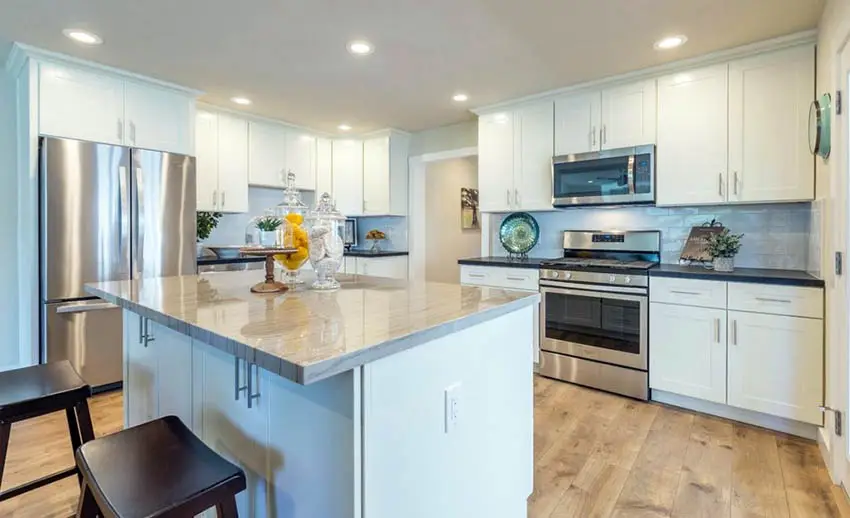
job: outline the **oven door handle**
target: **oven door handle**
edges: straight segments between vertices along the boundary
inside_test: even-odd
[[[585,297],[605,298],[610,299],[631,301],[640,302],[646,302],[649,296],[644,293],[632,292],[626,293],[603,291],[564,288],[560,287],[553,287],[550,285],[541,283],[540,290],[541,294],[551,293],[558,294]],[[623,291],[630,290],[639,290],[636,288],[622,288]],[[619,287],[614,289],[620,290]]]

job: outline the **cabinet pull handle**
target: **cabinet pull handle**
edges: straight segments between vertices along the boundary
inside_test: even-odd
[[[248,388],[247,385],[243,386],[240,386],[240,359],[237,357],[235,357],[235,400],[239,402],[240,394],[243,390],[247,392]]]
[[[515,188],[514,190],[515,194],[514,198],[516,207],[518,208],[520,205],[520,197],[518,189]]]
[[[733,319],[732,324],[732,344],[734,345],[738,345],[737,330],[737,321]]]
[[[596,131],[596,127],[592,125],[591,132],[591,143],[593,148],[595,148],[597,144]]]
[[[136,141],[136,128],[134,122],[130,121],[130,138],[131,140],[135,145]]]
[[[145,335],[144,332],[144,319],[140,314],[139,316],[139,338],[138,343],[140,344],[144,344],[146,348],[146,345],[144,342]]]
[[[720,344],[720,319],[716,317],[715,322],[715,339],[716,343]]]
[[[226,205],[226,200],[225,195],[226,197],[226,191],[222,191],[221,194],[221,206],[223,209]]]
[[[524,281],[527,279],[520,277],[506,277],[507,280],[513,281],[517,281],[519,282]]]
[[[738,194],[738,173],[736,170],[733,174],[733,193],[736,197]]]
[[[721,198],[725,197],[724,196],[723,191],[723,173],[719,173],[718,178],[718,193]]]
[[[790,304],[791,300],[786,299],[766,298],[760,297],[756,297],[756,300],[762,302],[782,303],[786,304]]]
[[[469,277],[476,278],[485,278],[485,275],[481,274],[475,274],[471,273],[470,272]]]
[[[150,327],[150,320],[146,318],[145,323],[145,331],[146,345],[146,347],[149,342],[155,341],[155,336],[154,336]]]
[[[607,144],[607,125],[603,125],[602,127],[601,134],[601,144],[603,145]]]
[[[216,208],[217,196],[217,192],[215,189],[212,193],[212,204],[213,208]]]
[[[687,295],[697,296],[701,295],[701,294],[697,292],[688,291],[670,290],[671,294],[672,293]]]
[[[124,139],[123,138],[123,124],[121,119],[119,118],[117,121],[117,136],[119,141]]]
[[[507,189],[506,192],[506,196],[507,204],[510,208],[511,202],[510,189]]]
[[[259,388],[258,387],[254,393],[253,387],[255,383],[255,378],[253,374],[255,368],[257,373],[256,378],[259,378],[259,368],[257,364],[253,363],[247,363],[247,406],[250,410],[253,406],[253,401],[260,398]]]

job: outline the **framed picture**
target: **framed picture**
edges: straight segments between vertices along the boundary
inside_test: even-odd
[[[479,193],[478,189],[465,188],[461,188],[461,224],[463,230],[476,229],[480,229],[479,208]]]

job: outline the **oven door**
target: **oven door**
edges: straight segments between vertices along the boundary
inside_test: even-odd
[[[548,351],[647,371],[648,359],[648,298],[644,290],[637,288],[614,288],[617,292],[612,292],[590,289],[585,285],[563,283],[557,287],[550,285],[541,285],[541,349]]]
[[[556,157],[553,160],[553,205],[557,207],[580,205],[591,205],[653,203],[655,199],[654,190],[654,146],[636,147]]]

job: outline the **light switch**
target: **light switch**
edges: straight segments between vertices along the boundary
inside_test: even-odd
[[[448,434],[453,432],[456,428],[460,417],[461,407],[461,389],[462,385],[459,382],[446,388],[444,393],[445,427],[445,433]]]

